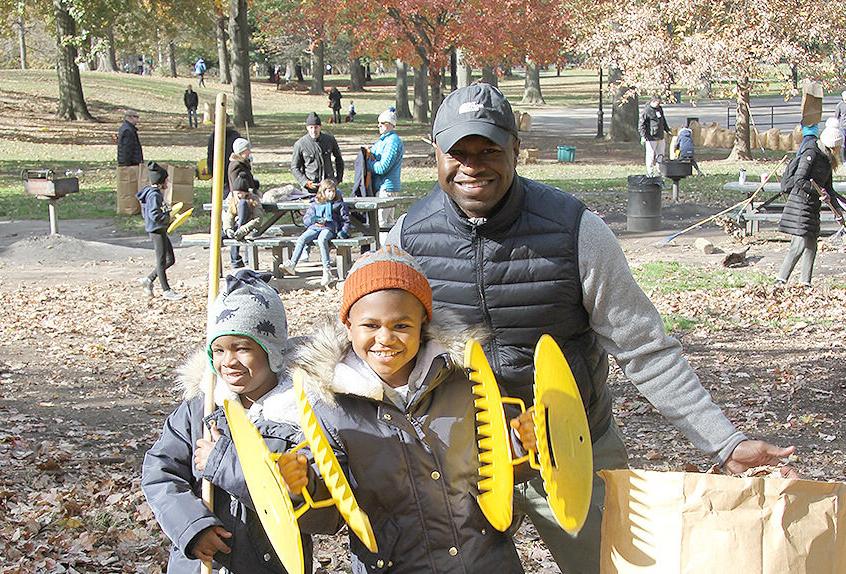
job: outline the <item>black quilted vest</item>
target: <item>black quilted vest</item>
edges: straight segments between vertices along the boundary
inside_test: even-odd
[[[484,349],[498,380],[507,394],[521,398],[529,405],[533,403],[533,349],[542,334],[551,334],[564,351],[577,382],[587,411],[592,436],[595,441],[607,430],[611,417],[611,396],[607,388],[608,358],[590,327],[588,315],[583,306],[578,259],[578,230],[585,206],[573,196],[546,185],[515,176],[514,183],[494,215],[480,225],[470,223],[438,186],[426,197],[412,206],[403,222],[401,245],[422,265],[432,286],[435,309],[449,309],[469,325],[484,325],[492,335]]]

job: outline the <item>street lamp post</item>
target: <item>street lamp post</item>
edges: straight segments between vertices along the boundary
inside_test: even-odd
[[[597,117],[597,129],[596,138],[604,138],[604,123],[603,100],[603,71],[601,67],[599,70],[599,99]]]

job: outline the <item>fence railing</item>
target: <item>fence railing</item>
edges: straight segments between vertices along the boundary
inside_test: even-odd
[[[801,102],[787,102],[782,104],[750,106],[750,114],[752,118],[752,123],[760,132],[774,128],[792,128],[799,123],[801,116]],[[728,129],[732,129],[736,124],[736,106],[726,106],[726,124]],[[836,103],[823,103],[823,119],[833,116]]]

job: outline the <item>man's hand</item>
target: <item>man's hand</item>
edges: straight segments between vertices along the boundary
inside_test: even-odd
[[[731,474],[739,474],[752,467],[767,465],[779,465],[783,459],[788,457],[795,452],[795,446],[782,448],[760,440],[746,440],[739,443],[727,460],[724,466]],[[789,466],[782,466],[780,470],[782,475],[786,478],[798,478],[799,474],[795,469]]]
[[[232,537],[232,534],[220,526],[213,526],[203,530],[197,535],[197,539],[191,551],[195,558],[204,561],[212,561],[213,557],[216,552],[221,552],[227,555],[232,551],[223,539],[228,539]]]
[[[524,448],[529,451],[537,451],[537,441],[535,432],[535,428],[533,416],[533,409],[530,409],[510,421],[511,428],[515,430]]]
[[[310,190],[314,190],[318,188],[318,185],[311,181],[308,181],[305,185],[306,188]]]
[[[308,484],[308,471],[307,460],[304,455],[296,453],[286,452],[277,460],[277,465],[290,494],[299,495]]]
[[[221,435],[213,421],[210,424],[210,429],[212,438],[211,442],[202,438],[198,439],[194,455],[194,464],[198,471],[204,471],[208,458],[215,445],[216,441],[220,439]]]

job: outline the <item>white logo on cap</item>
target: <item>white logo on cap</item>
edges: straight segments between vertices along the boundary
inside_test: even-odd
[[[484,108],[484,107],[481,103],[473,101],[462,103],[458,110],[458,114],[470,113],[474,113]]]

